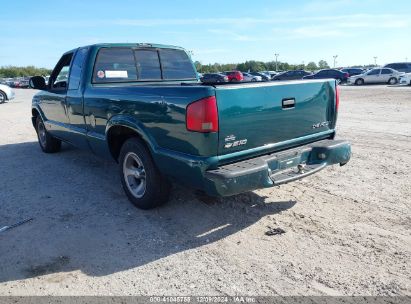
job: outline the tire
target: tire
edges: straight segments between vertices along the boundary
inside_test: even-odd
[[[237,82],[239,81],[235,78],[232,78],[230,82]]]
[[[389,79],[388,84],[393,85],[394,85],[399,81],[394,77],[393,77]]]
[[[0,104],[5,103],[7,100],[7,95],[2,91],[0,91]]]
[[[38,116],[36,120],[36,128],[39,144],[43,152],[48,153],[55,153],[61,150],[61,142],[59,139],[55,138],[47,131],[41,118]]]
[[[254,77],[253,79],[252,77],[251,82],[256,82],[257,81]]]
[[[137,207],[145,210],[154,208],[163,204],[168,201],[170,190],[170,184],[161,174],[155,165],[148,150],[141,140],[135,137],[127,140],[121,148],[119,159],[120,175],[123,188],[129,200]]]
[[[360,78],[355,81],[355,85],[363,85],[364,84],[364,80],[361,78]]]

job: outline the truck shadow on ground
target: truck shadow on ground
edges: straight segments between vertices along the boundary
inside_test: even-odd
[[[149,211],[138,210],[130,204],[123,193],[118,176],[118,168],[115,163],[98,159],[89,153],[64,145],[60,153],[47,155],[41,152],[36,141],[18,144],[0,146],[0,166],[2,190],[0,194],[0,226],[11,224],[33,216],[33,221],[0,234],[0,252],[1,260],[0,282],[4,282],[40,276],[47,274],[77,270],[91,276],[102,276],[138,267],[163,258],[218,241],[226,237],[241,238],[241,231],[251,226],[267,215],[275,215],[294,206],[295,201],[283,201],[266,203],[266,198],[251,192],[227,198],[215,199],[200,195],[194,191],[177,186],[174,187],[170,200],[165,206]]]

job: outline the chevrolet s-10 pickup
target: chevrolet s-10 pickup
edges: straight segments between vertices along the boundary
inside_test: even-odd
[[[153,44],[99,44],[77,48],[65,53],[58,62],[47,83],[42,76],[31,77],[30,87],[40,90],[32,99],[32,121],[37,133],[40,146],[45,153],[59,152],[62,141],[118,161],[122,185],[130,201],[139,208],[147,209],[155,207],[167,201],[170,190],[170,183],[174,181],[203,191],[212,196],[228,196],[265,187],[270,187],[293,181],[315,173],[329,165],[337,164],[344,165],[349,161],[351,154],[350,144],[343,140],[334,140],[339,100],[338,87],[334,79],[274,82],[246,82],[215,84],[204,84],[200,82],[194,65],[184,49],[178,47]]]

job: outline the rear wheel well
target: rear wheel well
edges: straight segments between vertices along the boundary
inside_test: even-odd
[[[130,138],[135,137],[141,139],[141,140],[145,145],[146,143],[142,139],[141,135],[134,130],[128,127],[122,126],[114,126],[109,129],[107,136],[107,140],[110,152],[113,158],[114,158],[117,162],[119,157],[121,148],[125,141],[126,141]]]

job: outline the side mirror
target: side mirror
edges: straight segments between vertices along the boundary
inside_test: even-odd
[[[30,78],[29,85],[31,88],[41,90],[45,90],[47,88],[46,83],[44,77],[40,76],[35,76]]]

